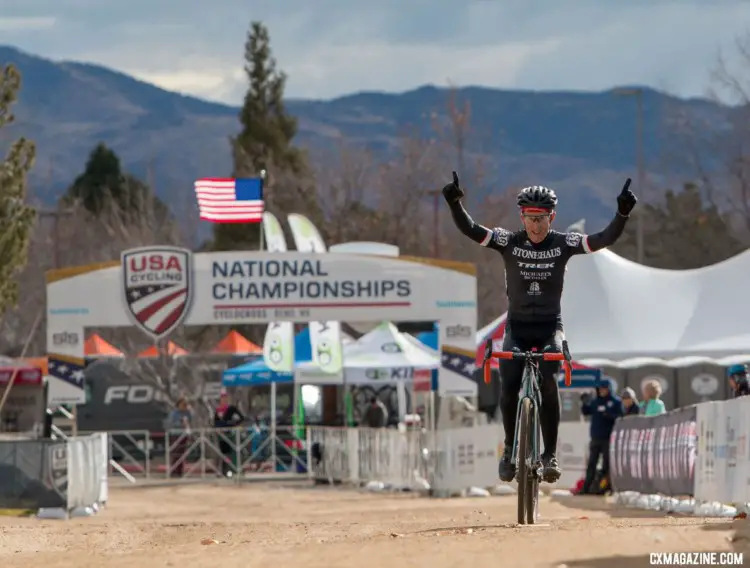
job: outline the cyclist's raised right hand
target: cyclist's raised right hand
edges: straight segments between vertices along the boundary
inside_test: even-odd
[[[443,187],[442,192],[447,202],[452,205],[459,202],[464,196],[464,192],[459,185],[459,181],[457,173],[453,170],[453,182],[448,184]]]

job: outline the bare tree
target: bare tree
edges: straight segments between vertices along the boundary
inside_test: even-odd
[[[720,54],[712,73],[712,84],[708,94],[714,102],[725,105],[725,112],[720,124],[716,117],[707,125],[700,115],[691,117],[685,121],[692,135],[691,156],[697,176],[701,181],[702,191],[711,204],[725,210],[729,209],[732,219],[741,230],[746,241],[750,242],[750,31],[736,39],[732,64],[725,54]]]
[[[431,238],[436,228],[430,226],[431,222],[425,223],[425,217],[431,220],[431,216],[425,215],[428,204],[424,197],[432,190],[438,188],[442,185],[440,152],[436,140],[422,138],[413,132],[407,132],[400,138],[397,154],[380,168],[378,194],[380,198],[377,209],[381,223],[379,240],[397,245],[406,254],[428,255],[431,251]]]
[[[119,209],[112,202],[98,215],[91,214],[79,202],[73,202],[66,206],[62,222],[50,223],[43,218],[37,218],[29,249],[29,262],[20,276],[21,287],[18,306],[5,314],[0,331],[0,347],[7,353],[15,353],[28,333],[39,309],[46,304],[46,271],[56,267],[75,266],[120,259],[121,251],[134,247],[155,244],[167,244],[182,245],[187,242],[187,236],[168,213],[152,199],[144,198],[143,202],[135,204],[139,214],[130,214]],[[45,325],[40,325],[30,345],[30,353],[41,354],[46,352],[46,342]]]
[[[380,216],[376,213],[375,208],[378,204],[377,192],[381,185],[379,178],[380,171],[370,151],[340,141],[332,150],[319,153],[315,173],[317,193],[323,218],[322,223],[318,227],[327,243],[334,244],[352,241],[374,240],[379,229]]]

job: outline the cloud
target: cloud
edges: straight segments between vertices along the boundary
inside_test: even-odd
[[[0,31],[5,32],[25,32],[41,30],[45,30],[53,27],[56,23],[56,19],[52,17],[12,17],[0,16]]]
[[[568,0],[562,3],[557,0],[378,0],[284,0],[224,0],[207,4],[202,0],[132,0],[125,2],[110,0],[0,0],[0,12],[12,20],[48,18],[55,23],[44,33],[10,35],[12,43],[35,54],[104,64],[168,88],[238,104],[245,89],[242,58],[246,31],[251,19],[263,20],[270,30],[274,54],[281,68],[289,75],[287,94],[294,97],[326,98],[361,90],[404,91],[426,83],[443,85],[448,82],[510,88],[600,90],[619,84],[643,84],[690,96],[702,95],[709,85],[709,73],[720,48],[730,48],[733,38],[743,33],[750,14],[750,3],[745,0]]]

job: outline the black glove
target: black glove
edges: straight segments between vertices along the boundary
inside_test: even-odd
[[[621,192],[617,198],[618,212],[621,216],[628,217],[635,206],[637,202],[637,199],[633,192],[629,189],[632,179],[628,178],[625,183]]]
[[[581,393],[580,398],[581,402],[585,404],[589,403],[593,398],[593,396],[589,393]]]
[[[443,187],[442,192],[445,198],[449,205],[457,204],[464,196],[464,192],[459,186],[459,180],[456,172],[453,170],[453,182],[448,184]]]

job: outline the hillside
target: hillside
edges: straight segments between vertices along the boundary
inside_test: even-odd
[[[110,69],[81,63],[55,62],[0,45],[0,63],[14,63],[23,73],[24,85],[11,134],[28,136],[38,143],[38,161],[32,177],[34,198],[50,203],[79,172],[90,149],[101,140],[119,152],[127,168],[141,177],[148,173],[161,197],[173,204],[193,200],[192,181],[199,176],[224,175],[231,171],[227,138],[238,130],[238,109],[166,91]],[[484,156],[490,164],[488,187],[503,187],[523,183],[546,183],[560,190],[566,196],[560,216],[564,222],[584,214],[593,220],[610,214],[612,194],[626,174],[635,177],[635,99],[617,96],[611,91],[594,93],[507,91],[467,86],[458,95],[471,104],[475,130],[468,150]],[[449,91],[428,86],[402,94],[358,93],[326,101],[288,100],[288,109],[299,118],[299,142],[307,147],[325,148],[341,137],[384,154],[395,146],[399,133],[408,125],[429,132],[431,112],[444,112]],[[684,100],[649,89],[644,94],[645,122],[645,155],[649,171],[681,178],[690,176],[684,163],[675,160],[683,136],[676,131],[677,118],[698,117],[719,130],[732,110],[704,100]],[[649,177],[659,184],[659,175]]]

